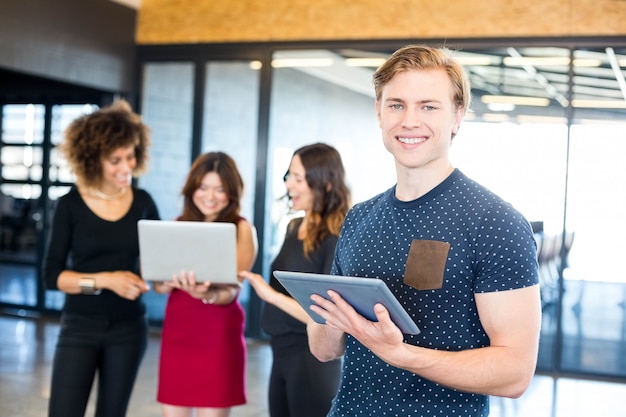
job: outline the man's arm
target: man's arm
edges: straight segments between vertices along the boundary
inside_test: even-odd
[[[307,331],[309,343],[309,347],[313,355],[320,361],[325,362],[341,357],[344,353],[345,349],[345,333],[326,325],[317,323],[311,320],[307,324]]]
[[[394,365],[419,374],[440,384],[464,391],[515,398],[522,395],[532,380],[536,366],[541,318],[541,310],[538,285],[526,288],[499,292],[475,294],[480,320],[490,340],[490,346],[484,348],[472,349],[456,352],[439,351],[408,346],[410,353],[398,356],[399,351],[390,355],[389,359]]]
[[[537,358],[541,316],[539,285],[526,288],[475,295],[480,320],[490,340],[490,346],[454,352],[430,349],[406,344],[400,331],[390,319],[388,312],[380,303],[374,307],[378,322],[371,322],[360,315],[336,293],[329,291],[332,303],[318,296],[312,296],[314,303],[324,308],[313,306],[312,309],[326,319],[329,327],[352,335],[383,360],[393,366],[407,370],[442,385],[462,391],[516,398],[522,395],[527,388],[534,374]]]

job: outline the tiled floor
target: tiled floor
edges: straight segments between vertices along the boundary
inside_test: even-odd
[[[50,319],[36,319],[5,315],[0,315],[0,417],[45,417],[49,390],[50,366],[58,331],[57,321]],[[549,377],[537,376],[524,396],[518,400],[492,398],[492,417],[620,417],[626,416],[626,384],[618,384],[565,379],[554,380]],[[267,380],[271,361],[271,353],[266,343],[250,340],[248,348],[249,353],[247,375],[248,404],[233,409],[230,417],[254,417],[267,416],[266,399]],[[151,334],[148,350],[132,398],[128,415],[132,417],[161,417],[160,409],[155,400],[157,367],[160,337],[158,332],[154,330]],[[86,415],[93,416],[92,405]]]
[[[0,315],[0,417],[42,417],[46,416],[52,360],[58,331],[58,321],[53,319],[35,319],[4,315]],[[267,416],[266,387],[271,361],[270,347],[264,342],[249,341],[248,348],[247,385],[248,405],[232,408],[231,417],[256,417]],[[161,417],[160,405],[155,401],[160,335],[157,331],[151,331],[148,347],[129,406],[128,417]],[[86,415],[93,416],[93,394]]]

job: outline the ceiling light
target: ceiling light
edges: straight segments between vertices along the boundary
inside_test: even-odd
[[[330,58],[281,58],[279,59],[274,59],[271,64],[273,68],[300,67],[328,67],[334,65],[334,60]]]
[[[532,123],[538,123],[559,124],[567,124],[567,118],[565,117],[543,116],[531,115],[517,115],[516,120],[519,124]]]
[[[606,48],[606,53],[608,57],[617,82],[619,86],[622,93],[622,97],[626,100],[626,80],[622,71],[621,70],[619,63],[615,54],[613,48]]]
[[[487,106],[490,111],[505,112],[510,112],[514,110],[515,108],[515,104],[511,103],[505,103],[495,102],[493,103],[488,103]]]
[[[568,66],[570,63],[570,58],[566,57],[504,57],[503,63],[508,66],[522,66],[526,65],[537,66]],[[575,58],[573,61],[573,66],[578,67],[598,67],[602,65],[602,60],[598,59],[584,58]]]
[[[486,104],[509,104],[525,106],[534,106],[545,107],[549,106],[550,100],[546,98],[535,97],[515,96],[486,95],[485,95],[481,96],[481,101]]]
[[[568,66],[571,60],[567,57],[516,57],[506,57],[503,59],[503,63],[508,66],[522,66],[526,65],[537,66]]]
[[[455,58],[461,65],[466,66],[486,66],[495,65],[499,64],[499,60],[497,57],[479,56],[456,56]]]
[[[576,108],[589,108],[612,109],[626,109],[626,101],[622,100],[607,100],[573,99],[572,102],[572,106]]]
[[[598,67],[602,65],[602,60],[598,59],[582,58],[575,58],[573,61],[573,66],[576,67]]]
[[[486,113],[482,115],[482,120],[486,122],[496,122],[500,123],[504,122],[508,122],[511,120],[510,119],[509,115],[501,113]]]
[[[387,60],[383,58],[348,58],[344,60],[346,66],[355,67],[373,67],[377,68]]]
[[[620,120],[612,119],[608,120],[598,119],[589,119],[581,118],[583,119],[576,118],[574,122],[575,124],[584,125],[607,125],[623,127],[626,126],[626,122]]]

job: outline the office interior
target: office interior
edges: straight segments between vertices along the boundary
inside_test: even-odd
[[[26,405],[7,405],[5,394],[20,397],[11,387],[20,380],[38,387],[30,394],[34,408],[46,401],[46,381],[63,294],[43,288],[40,268],[56,200],[70,188],[74,177],[56,148],[70,120],[123,96],[135,106],[152,130],[149,172],[136,183],[154,196],[163,219],[175,219],[181,207],[180,190],[191,161],[201,152],[222,150],[235,158],[245,182],[243,215],[257,226],[260,252],[254,270],[269,278],[269,264],[280,245],[289,216],[282,179],[293,150],[305,144],[324,141],[340,149],[355,202],[362,201],[394,185],[394,164],[382,145],[375,116],[371,73],[393,50],[410,42],[449,46],[465,66],[472,84],[472,107],[452,145],[453,164],[512,203],[531,221],[536,233],[542,292],[543,320],[536,379],[522,400],[492,400],[492,415],[545,416],[606,415],[623,415],[625,408],[619,401],[626,392],[626,273],[621,262],[626,228],[622,207],[626,199],[624,154],[626,150],[626,32],[626,2],[533,1],[528,7],[515,7],[518,2],[460,1],[437,10],[428,2],[385,2],[363,1],[356,5],[279,1],[258,3],[255,9],[243,0],[230,2],[228,8],[210,0],[140,1],[78,0],[0,0],[0,197],[0,398],[0,415],[23,415]],[[271,357],[259,321],[262,303],[245,284],[239,299],[246,310],[246,335],[249,341],[250,403],[234,415],[264,415],[264,388]],[[151,329],[151,345],[133,401],[135,415],[159,415],[152,390],[165,297],[149,292],[145,297]]]

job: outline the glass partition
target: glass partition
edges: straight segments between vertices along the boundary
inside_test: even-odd
[[[180,202],[178,197],[191,161],[191,142],[193,114],[194,64],[185,62],[175,63],[154,63],[146,64],[143,69],[143,89],[141,105],[141,113],[144,121],[151,130],[151,146],[149,150],[149,171],[139,178],[138,184],[149,192],[155,200],[162,219],[176,219],[180,212]]]
[[[626,344],[626,277],[621,266],[621,238],[626,229],[620,210],[626,198],[623,188],[626,106],[626,47],[575,48],[543,46],[460,47],[455,53],[468,72],[473,88],[472,108],[452,146],[453,164],[515,205],[535,226],[541,277],[543,316],[538,371],[552,375],[564,373],[624,379]],[[279,50],[263,46],[238,52],[237,59],[224,60],[224,48],[217,51],[198,47],[196,55],[181,60],[179,53],[142,64],[141,114],[152,130],[149,171],[138,183],[154,196],[163,219],[173,219],[181,212],[180,190],[195,152],[222,150],[234,156],[246,182],[243,214],[248,218],[264,217],[260,257],[265,278],[269,278],[269,265],[281,244],[286,223],[295,213],[287,213],[283,177],[294,149],[313,142],[327,142],[341,151],[354,202],[365,200],[392,186],[396,180],[392,158],[384,149],[374,111],[372,72],[399,44],[374,47]],[[33,283],[17,281],[16,277],[37,276],[37,248],[41,246],[42,212],[50,214],[57,198],[65,193],[74,178],[55,147],[61,141],[63,127],[79,112],[90,111],[82,107],[55,106],[49,140],[46,136],[45,105],[2,105],[2,125],[0,189],[8,197],[2,205],[0,303],[34,305]],[[149,292],[146,298],[152,320],[161,318],[164,299]],[[46,308],[58,308],[62,303],[62,293],[46,292]],[[266,195],[253,195],[260,177],[267,175]],[[262,67],[252,54],[268,57],[272,53],[271,68]],[[258,306],[248,312],[248,318],[258,318]],[[13,227],[16,212],[27,215]]]
[[[60,151],[58,147],[63,141],[65,130],[73,120],[83,115],[91,113],[99,108],[97,105],[87,103],[85,104],[72,104],[56,105],[52,106],[51,114],[50,145],[47,149],[49,154],[48,173],[48,183],[50,184],[48,188],[47,198],[43,204],[47,204],[47,209],[48,221],[44,224],[51,225],[57,200],[68,192],[75,181],[75,175],[72,173],[68,162]],[[46,290],[44,304],[46,309],[55,310],[61,310],[65,300],[65,293],[58,291]]]
[[[205,66],[206,83],[207,87],[204,96],[204,108],[201,152],[220,151],[225,152],[234,159],[244,182],[244,192],[242,200],[242,216],[253,223],[254,219],[258,124],[260,80],[260,63],[256,61],[210,61]],[[250,284],[244,283],[238,299],[246,310],[250,296]]]
[[[381,141],[375,113],[373,88],[371,84],[372,67],[347,67],[345,57],[332,51],[282,51],[275,53],[272,64],[273,69],[269,131],[268,158],[266,169],[268,181],[268,192],[265,199],[265,233],[264,270],[268,271],[269,265],[280,247],[288,218],[286,202],[282,197],[286,194],[283,177],[288,168],[293,151],[302,146],[317,142],[323,142],[334,146],[340,151],[346,171],[347,181],[352,193],[353,202],[363,201],[383,191],[394,184],[395,172],[392,158],[388,155]]]
[[[43,133],[45,106],[38,104],[10,104],[1,106],[2,136],[0,146],[1,169],[0,174],[0,302],[33,307],[37,304],[37,273],[36,269],[37,251],[40,236],[39,232],[41,185],[43,154]]]
[[[625,231],[619,213],[626,192],[612,184],[621,184],[625,165],[619,162],[626,139],[623,132],[626,88],[623,79],[626,60],[623,50],[574,50],[552,47],[506,47],[485,49],[462,49],[454,53],[463,64],[472,82],[472,108],[452,146],[452,160],[457,167],[513,204],[531,221],[536,233],[542,292],[543,319],[538,370],[602,373],[614,376],[624,375],[623,365],[616,362],[626,349],[623,275],[619,263],[619,237]],[[355,203],[393,186],[395,178],[392,160],[383,147],[375,117],[371,74],[390,52],[349,50],[308,50],[304,51],[278,51],[274,53],[267,167],[268,191],[265,201],[264,269],[268,275],[269,264],[282,242],[284,226],[289,218],[283,197],[285,190],[282,179],[293,150],[305,144],[320,141],[335,145],[342,153]],[[601,349],[605,341],[611,347],[609,355],[602,356]]]
[[[151,130],[151,146],[149,150],[149,171],[140,177],[138,182],[139,186],[149,192],[155,201],[162,219],[173,220],[180,214],[180,191],[190,164],[193,114],[194,64],[186,62],[172,62],[168,63],[148,63],[143,68],[141,112],[144,121]],[[167,296],[150,291],[143,296],[149,320],[158,323],[162,320]]]
[[[623,206],[626,199],[626,190],[622,185],[626,180],[626,166],[623,161],[626,153],[626,84],[624,80],[626,64],[626,49],[601,48],[574,51],[575,60],[589,62],[588,66],[574,66],[572,107],[573,111],[569,163],[566,239],[561,242],[561,256],[563,272],[562,325],[562,339],[560,368],[568,372],[595,374],[617,377],[626,377],[626,275],[622,262],[626,224],[623,214]]]
[[[54,147],[60,142],[63,132],[71,120],[95,107],[88,105],[53,105],[48,107],[42,104],[7,104],[2,107],[2,139],[0,149],[1,172],[0,193],[2,200],[0,239],[0,302],[18,306],[35,307],[38,303],[39,283],[39,268],[45,244],[43,240],[53,212],[56,199],[65,193],[73,180],[67,164]],[[63,295],[55,291],[45,291],[44,308],[59,309],[62,305]],[[56,138],[48,143],[45,139],[46,126],[45,117],[47,109],[51,111],[50,124],[51,137]],[[64,187],[50,186],[51,182],[58,185],[65,183]],[[44,213],[49,217],[44,219]]]

